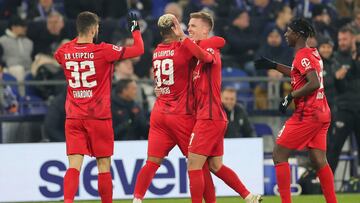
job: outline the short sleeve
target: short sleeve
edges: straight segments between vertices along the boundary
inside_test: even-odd
[[[112,45],[114,44],[103,43],[103,51],[105,59],[109,62],[113,62],[121,59],[124,53],[125,48],[120,46]]]
[[[56,51],[54,54],[54,57],[57,62],[62,65],[63,63],[63,57],[62,59],[63,53],[62,55],[63,52],[61,48],[60,48],[57,50]]]
[[[314,71],[316,71],[316,63],[313,58],[313,56],[309,55],[308,56],[304,55],[301,55],[297,57],[296,58],[294,66],[297,70],[298,69],[301,75],[305,75],[309,72]]]

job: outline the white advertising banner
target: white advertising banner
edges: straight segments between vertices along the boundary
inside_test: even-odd
[[[63,177],[66,171],[68,163],[65,153],[65,143],[39,143],[35,144],[0,144],[0,202],[33,201],[38,201],[61,200],[63,193]],[[225,148],[224,163],[231,168],[237,173],[249,190],[255,193],[263,194],[264,185],[263,164],[263,146],[261,138],[244,138],[240,139],[225,139]],[[121,142],[115,142],[115,152],[112,161],[112,168],[114,191],[114,199],[128,199],[132,197],[137,174],[146,161],[147,147],[147,141],[123,141]],[[146,198],[159,198],[190,197],[186,165],[186,160],[176,147],[170,154],[159,169],[146,195]],[[94,158],[86,157],[83,164],[80,179],[79,190],[76,196],[76,200],[85,200],[99,199],[97,188],[97,173],[96,162]],[[220,180],[213,175],[217,196],[236,196],[237,194],[228,187]]]

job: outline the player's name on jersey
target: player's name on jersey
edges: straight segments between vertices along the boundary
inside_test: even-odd
[[[76,98],[91,98],[93,95],[92,90],[75,90],[77,91],[73,91],[73,97]]]
[[[65,53],[64,56],[65,60],[81,59],[93,59],[94,57],[94,53],[82,52],[78,52],[76,53]]]
[[[153,57],[154,59],[159,57],[174,56],[174,50],[161,50],[163,51],[155,52],[154,51]]]
[[[162,95],[168,94],[172,93],[171,92],[169,87],[162,87],[158,88],[158,89]]]

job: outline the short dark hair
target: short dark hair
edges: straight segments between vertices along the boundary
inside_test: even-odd
[[[94,13],[87,11],[83,11],[85,12],[81,12],[77,17],[76,21],[76,25],[77,31],[79,35],[83,34],[87,34],[92,26],[95,26],[99,24],[99,17]]]
[[[353,35],[355,34],[355,33],[354,29],[349,26],[343,26],[343,28],[342,26],[338,32],[339,33],[347,33],[347,32]]]
[[[311,23],[308,21],[302,18],[300,18],[292,20],[289,26],[293,31],[299,34],[304,38],[313,37],[315,36],[315,30]]]
[[[222,88],[222,93],[226,91],[228,92],[235,93],[236,95],[237,91],[236,88],[235,88],[231,86],[226,86]]]
[[[122,79],[118,81],[115,88],[115,92],[118,94],[120,94],[127,88],[130,83],[136,81],[132,79]]]
[[[190,15],[190,19],[193,18],[197,18],[202,20],[209,25],[211,31],[213,29],[214,25],[214,20],[212,16],[209,13],[202,11],[198,12],[192,13]]]
[[[8,23],[8,28],[12,29],[10,28],[13,26],[18,26],[27,27],[27,22],[19,17],[20,16],[15,16],[11,17]]]

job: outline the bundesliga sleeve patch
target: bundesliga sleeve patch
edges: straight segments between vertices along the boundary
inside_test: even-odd
[[[214,54],[214,50],[211,48],[207,48],[206,51],[212,54]]]
[[[112,46],[113,50],[120,52],[122,49],[122,47],[114,45],[113,44],[113,48]]]
[[[307,58],[303,58],[301,61],[301,65],[306,69],[304,70],[307,70],[312,68],[310,62],[311,61]]]

